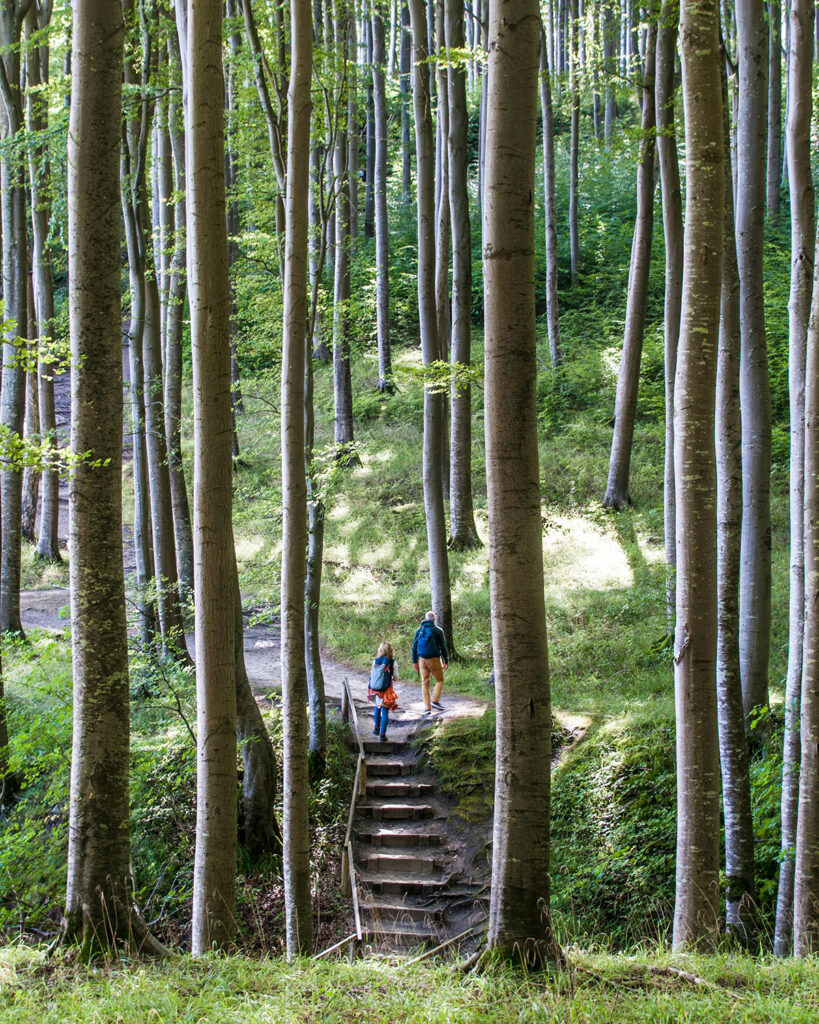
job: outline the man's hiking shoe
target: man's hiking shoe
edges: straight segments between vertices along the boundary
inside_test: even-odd
[[[432,713],[431,709],[427,708],[423,713],[423,717],[430,717]]]
[[[381,733],[380,736],[380,740],[381,742],[385,742],[387,741],[387,737],[385,733]]]
[[[431,704],[432,708],[441,711],[445,710],[444,705],[439,702],[437,702],[433,701]]]

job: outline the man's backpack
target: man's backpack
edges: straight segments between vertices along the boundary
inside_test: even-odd
[[[385,692],[392,683],[392,675],[389,662],[385,663],[379,663],[378,660],[371,670],[369,682],[369,688],[375,692]]]

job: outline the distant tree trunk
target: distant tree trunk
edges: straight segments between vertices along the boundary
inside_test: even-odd
[[[535,0],[490,0],[486,189],[484,213],[486,463],[490,529],[490,592],[497,714],[497,746],[491,892],[488,947],[537,969],[561,957],[549,914],[551,707],[543,585],[541,512],[537,442],[534,238],[534,178],[536,147],[537,74],[541,24]]]
[[[767,29],[761,0],[737,0],[739,102],[737,128],[737,150],[736,225],[742,337],[741,390],[743,465],[743,510],[740,581],[740,657],[746,729],[749,733],[753,707],[768,705],[768,670],[770,638],[771,580],[770,472],[771,460],[771,413],[766,342],[763,277],[765,198],[765,151],[767,100]]]
[[[374,136],[374,221],[376,245],[376,307],[379,374],[378,388],[381,393],[393,390],[391,356],[389,298],[389,235],[387,193],[387,170],[388,150],[387,127],[387,107],[384,68],[384,24],[378,8],[378,0],[373,0],[372,7],[373,72]]]
[[[739,302],[740,285],[737,265],[732,182],[729,174],[725,173],[721,312],[718,359],[715,433],[717,461],[717,586],[718,590],[717,695],[719,740],[724,816],[726,878],[726,927],[743,946],[750,947],[755,941],[752,903],[754,898],[754,844],[748,747],[745,740],[739,655],[739,590],[740,536],[742,509],[741,423],[739,396],[740,333]],[[726,73],[722,61],[723,133],[726,173],[731,168],[730,123]]]
[[[40,431],[43,442],[53,449],[57,448],[53,377],[54,367],[44,351],[54,331],[54,307],[52,275],[47,246],[51,209],[51,178],[48,148],[45,142],[31,146],[29,158],[29,175],[31,194],[32,249],[32,268],[39,357],[37,366],[38,382]],[[61,562],[58,534],[59,499],[59,469],[51,462],[42,472],[40,522],[36,556],[47,562]],[[32,51],[26,63],[28,89],[29,131],[46,133],[48,126],[48,106],[40,92],[41,86],[48,86],[49,47],[46,41]],[[45,29],[50,21],[51,3],[32,8],[28,18],[28,32]]]
[[[790,11],[789,98],[786,137],[791,215],[791,281],[789,305],[790,497],[790,584],[788,664],[785,695],[785,721],[781,807],[781,855],[774,944],[774,955],[787,956],[793,947],[794,853],[796,843],[800,752],[799,709],[803,667],[803,633],[805,613],[805,539],[810,526],[805,520],[805,423],[806,349],[811,310],[815,248],[815,197],[811,168],[811,127],[814,4],[805,0],[794,0]]]
[[[38,351],[36,318],[31,277],[29,273],[27,290],[28,296],[27,321],[29,335],[26,356],[27,361],[24,430],[24,439],[33,444],[38,444],[40,434],[37,359]],[[39,490],[39,471],[33,466],[26,466],[23,471],[22,498],[21,537],[32,544],[36,538],[35,529]]]
[[[683,261],[683,234],[682,203],[676,135],[674,103],[674,69],[679,11],[679,0],[664,0],[659,19],[657,41],[656,108],[657,144],[660,171],[665,249],[664,364],[665,370],[665,455],[664,478],[664,544],[666,567],[666,604],[669,633],[673,630],[676,600],[674,581],[676,558],[673,412],[674,408],[674,382],[680,325]]]
[[[687,196],[682,314],[675,392],[675,460],[677,540],[677,606],[675,644],[675,696],[677,731],[677,821],[676,898],[673,935],[673,948],[714,948],[719,920],[719,770],[715,679],[717,644],[716,499],[714,420],[722,250],[724,178],[720,82],[719,11],[717,0],[682,0],[680,25],[685,119]]]
[[[367,16],[365,3],[364,19],[362,24],[365,40],[366,60],[371,72],[366,82],[365,167],[364,238],[373,238],[375,233],[374,219],[375,215],[374,178],[375,166],[375,137],[374,82],[377,73],[374,57],[373,31],[371,22]],[[375,2],[371,0],[370,5],[373,17],[375,17]],[[383,66],[381,73],[383,78]]]
[[[129,685],[122,546],[122,389],[119,183],[120,109],[124,29],[120,0],[78,0],[74,5],[72,100],[68,138],[69,294],[72,358],[71,449],[78,457],[90,452],[94,461],[81,458],[72,469],[69,499],[71,547],[71,611],[74,701],[66,907],[62,927],[64,940],[80,942],[85,956],[96,950],[110,950],[112,941],[122,940],[148,953],[162,952],[132,905],[129,830]]]
[[[338,458],[347,465],[357,460],[351,457],[354,438],[351,371],[350,331],[351,258],[351,209],[349,123],[350,108],[345,95],[338,101],[347,105],[347,119],[341,115],[336,137],[334,160],[337,194],[335,210],[335,232],[333,341],[334,438]],[[343,68],[348,68],[356,56],[349,53],[351,12],[347,6],[348,0],[341,0],[341,6],[337,12],[335,26],[335,45]],[[346,88],[352,87],[348,81]]]
[[[347,102],[347,133],[348,154],[347,167],[350,196],[350,222],[349,231],[351,250],[357,249],[359,229],[359,204],[358,200],[359,190],[359,136],[358,113],[358,39],[356,13],[357,5],[353,2],[349,11],[347,25],[349,33],[347,47],[347,52],[349,56]]]
[[[654,98],[656,25],[653,21],[649,27],[642,81],[644,100],[642,107],[640,153],[637,171],[637,213],[632,245],[623,350],[619,370],[615,406],[615,419],[607,487],[603,503],[605,507],[621,509],[630,503],[629,473],[638,395],[639,373],[643,343],[653,230],[653,203],[655,187],[655,102]]]
[[[782,71],[781,8],[779,3],[774,0],[769,0],[768,7],[769,35],[769,63],[767,119],[768,123],[767,158],[767,210],[768,218],[773,225],[778,225],[780,214],[780,196],[782,172],[782,154],[781,150],[782,130]]]
[[[546,39],[542,30],[540,65],[540,90],[543,149],[546,273],[546,292],[547,324],[551,363],[553,368],[560,366],[563,359],[559,323],[557,233],[554,138],[554,130],[550,75],[546,60]]]
[[[2,360],[2,387],[0,391],[0,424],[14,436],[22,437],[25,399],[25,373],[19,356],[20,340],[28,337],[27,310],[28,249],[24,158],[16,149],[19,134],[24,131],[20,47],[23,20],[28,7],[28,0],[7,0],[0,8],[0,63],[3,72],[0,87],[5,114],[4,123],[5,146],[0,165],[0,191],[2,195],[2,269],[5,327]],[[0,632],[23,634],[20,613],[22,471],[5,459],[0,469],[0,536],[2,547],[0,554]]]
[[[449,202],[452,230],[452,288],[451,355],[453,364],[460,367],[471,367],[472,273],[472,248],[467,181],[467,141],[468,127],[465,68],[451,65],[448,70],[449,127],[447,153],[448,160]],[[472,489],[472,425],[471,386],[468,381],[455,383],[451,390],[450,502],[450,547],[463,550],[480,546],[474,515]],[[448,53],[465,47],[463,4],[457,0],[445,0],[445,43]]]
[[[286,235],[283,290],[284,303],[281,399],[282,485],[281,657],[284,743],[283,819],[284,851],[283,860],[287,956],[311,952],[313,943],[308,812],[308,738],[304,616],[307,534],[307,501],[305,475],[304,377],[307,307],[308,209],[312,56],[312,13],[310,0],[291,0],[292,57],[288,104]]]
[[[614,121],[617,113],[614,86],[616,70],[616,45],[619,34],[619,19],[616,20],[614,7],[616,0],[607,0],[603,12],[603,51],[604,69],[606,78],[604,112],[604,140],[606,147],[610,145],[612,137]]]
[[[452,309],[449,290],[449,276],[451,237],[451,226],[448,147],[449,124],[448,72],[445,59],[441,59],[445,46],[444,0],[434,0],[430,7],[434,14],[434,28],[430,36],[430,58],[435,69],[434,79],[437,96],[437,115],[435,121],[435,209],[436,217],[435,240],[435,296],[437,321],[438,359],[447,362],[450,357]],[[450,498],[450,483],[449,404],[444,400],[442,407],[441,475],[444,502]]]
[[[569,84],[571,104],[570,127],[569,216],[570,268],[572,289],[576,286],[579,260],[578,188],[579,170],[579,130],[580,96],[578,58],[578,19],[577,14],[578,0],[569,0],[570,36],[570,45]]]
[[[194,876],[192,951],[195,955],[229,946],[235,929],[234,902],[237,815],[234,550],[232,523],[232,448],[230,348],[230,296],[225,209],[222,46],[222,9],[219,0],[188,0],[185,115],[188,266],[193,367],[194,428],[194,529],[197,714],[197,822]]]
[[[418,302],[423,360],[426,367],[440,356],[436,327],[435,270],[434,154],[430,99],[426,20],[422,0],[409,0],[413,45],[413,102],[414,106],[417,170],[418,272]],[[441,448],[443,441],[444,396],[425,387],[424,396],[423,483],[432,604],[438,625],[444,630],[452,656],[452,609],[441,472]]]
[[[401,116],[402,188],[402,202],[408,205],[411,200],[411,140],[409,106],[410,102],[410,82],[412,42],[411,42],[409,9],[406,0],[403,0],[401,8],[401,35],[399,68],[400,76],[399,81]]]
[[[188,493],[183,464],[181,441],[182,399],[182,352],[185,299],[187,290],[186,271],[187,247],[186,238],[185,161],[184,130],[179,88],[182,82],[181,61],[176,34],[170,31],[168,39],[171,75],[176,88],[170,90],[168,114],[174,173],[173,250],[169,266],[168,305],[166,330],[164,411],[177,563],[181,595],[186,598],[193,593],[193,541]]]

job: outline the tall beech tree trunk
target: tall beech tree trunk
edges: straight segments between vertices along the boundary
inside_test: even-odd
[[[741,381],[743,468],[743,510],[740,581],[740,657],[746,729],[749,733],[752,708],[768,704],[768,668],[770,641],[771,573],[770,477],[771,455],[771,408],[769,387],[763,287],[763,242],[765,211],[765,151],[767,108],[767,28],[761,0],[736,0],[738,40],[738,83],[736,222],[742,340]]]
[[[418,273],[418,304],[423,362],[426,367],[439,357],[435,295],[435,208],[433,132],[431,118],[430,83],[427,43],[427,27],[423,0],[409,0],[414,58],[412,88],[415,123],[417,174]],[[454,653],[452,630],[452,608],[441,471],[441,456],[443,440],[444,396],[424,387],[423,483],[425,515],[426,519],[432,605],[438,625],[444,630],[452,657]]]
[[[388,155],[386,90],[384,68],[385,59],[384,44],[384,25],[379,8],[379,0],[372,0],[371,28],[373,44],[373,99],[374,153],[373,166],[374,178],[373,197],[376,258],[376,309],[379,376],[378,387],[381,393],[393,391],[391,356],[389,298],[389,231],[387,197],[387,165]]]
[[[641,126],[640,154],[637,171],[637,212],[632,245],[623,349],[619,369],[615,405],[615,418],[607,486],[603,503],[605,507],[621,509],[630,503],[629,474],[638,396],[639,372],[643,345],[653,230],[653,205],[655,186],[655,60],[656,26],[654,22],[649,25],[642,79],[643,98]]]
[[[185,109],[188,266],[193,367],[194,428],[194,538],[197,713],[197,814],[192,933],[193,954],[229,947],[235,930],[234,899],[237,818],[234,546],[232,524],[232,441],[230,339],[230,298],[225,210],[222,45],[222,9],[219,0],[188,0]]]
[[[679,12],[679,0],[664,0],[658,23],[655,96],[657,139],[661,183],[665,252],[664,362],[665,374],[665,453],[664,476],[664,546],[666,566],[666,602],[669,633],[673,628],[676,600],[674,581],[676,558],[673,412],[674,408],[674,384],[680,324],[683,262],[683,235],[682,202],[676,135],[674,103],[674,69]]]
[[[572,288],[576,287],[579,257],[578,189],[579,179],[579,120],[580,114],[579,57],[578,35],[579,31],[578,16],[578,0],[569,0],[570,35],[569,84],[571,106],[570,123],[569,214],[570,268]]]
[[[78,457],[90,453],[94,461],[82,458],[72,468],[69,495],[72,652],[74,705],[69,813],[67,895],[62,929],[64,940],[80,942],[86,955],[121,939],[154,954],[162,951],[132,906],[129,831],[129,708],[128,657],[122,553],[122,357],[121,353],[119,167],[124,25],[120,0],[77,0],[73,7],[72,101],[68,139],[69,295],[72,362],[71,449]]]
[[[616,48],[619,35],[619,17],[615,17],[615,6],[616,0],[606,0],[603,12],[603,57],[606,82],[604,97],[604,143],[608,147],[612,138],[614,121],[617,113],[614,85],[616,72]]]
[[[185,179],[185,144],[181,93],[182,73],[178,39],[172,30],[168,37],[170,75],[176,87],[169,92],[168,123],[173,159],[174,188],[173,231],[173,250],[169,265],[167,322],[165,332],[164,416],[178,575],[181,595],[186,598],[193,593],[193,541],[189,500],[183,465],[181,442],[183,357],[182,353],[185,301],[187,291],[186,264],[187,257]]]
[[[401,5],[401,33],[399,69],[399,80],[401,123],[402,183],[402,202],[409,205],[411,199],[411,135],[409,106],[410,108],[410,83],[412,47],[409,10],[406,0]]]
[[[23,21],[31,0],[5,0],[0,9],[0,62],[3,72],[0,83],[5,116],[4,121],[5,147],[0,163],[0,184],[2,220],[2,284],[5,303],[4,315],[6,323],[2,354],[2,388],[0,392],[0,424],[12,435],[22,437],[25,399],[25,372],[19,356],[21,340],[23,345],[28,336],[27,315],[28,248],[24,158],[16,149],[19,135],[24,131],[20,46]],[[6,458],[0,465],[0,631],[22,634],[20,610],[22,471]]]
[[[497,712],[497,743],[491,893],[488,945],[503,956],[537,968],[560,957],[549,914],[551,707],[543,585],[541,512],[537,442],[534,232],[534,183],[540,28],[539,6],[532,0],[490,0],[486,188],[484,214],[486,464],[490,530],[490,595]]]
[[[766,202],[768,218],[772,225],[778,225],[780,214],[780,196],[782,173],[782,154],[781,150],[782,134],[782,64],[781,5],[773,0],[769,0],[768,6],[769,38],[769,64],[767,118],[768,127],[767,138],[767,175]]]
[[[465,67],[451,65],[447,72],[447,91],[449,107],[447,156],[448,160],[449,202],[452,233],[452,280],[451,359],[456,366],[469,367],[471,363],[472,275],[471,256],[472,248],[467,181],[467,143],[468,127]],[[471,386],[465,381],[454,383],[451,392],[451,432],[449,489],[450,501],[450,527],[449,546],[460,551],[480,546],[474,515],[472,488],[472,425]],[[445,44],[447,52],[464,49],[465,44],[463,4],[457,0],[445,0]]]
[[[718,723],[724,818],[726,878],[726,928],[746,947],[754,943],[753,899],[754,895],[754,844],[748,747],[745,740],[739,655],[739,576],[742,505],[741,425],[739,386],[741,340],[739,306],[740,287],[736,255],[733,191],[730,175],[731,159],[730,122],[726,72],[722,62],[723,133],[725,166],[723,253],[715,432],[717,463],[717,586],[718,590],[717,685]]]
[[[794,873],[800,757],[799,708],[803,666],[803,633],[805,610],[805,532],[809,527],[805,520],[805,430],[806,344],[811,311],[815,249],[815,195],[812,177],[810,133],[812,106],[812,87],[814,4],[805,0],[794,0],[790,13],[790,44],[788,82],[789,96],[786,141],[791,212],[791,280],[789,306],[790,502],[790,582],[788,663],[785,696],[785,720],[781,809],[781,856],[773,953],[781,957],[791,952],[793,915]]]
[[[687,194],[682,312],[674,412],[677,543],[677,607],[675,641],[675,697],[677,732],[677,821],[676,898],[673,935],[674,948],[714,948],[719,920],[719,770],[715,679],[717,642],[715,423],[714,402],[718,352],[724,185],[718,0],[682,0],[680,27],[685,118]]]
[[[29,177],[31,194],[32,250],[32,270],[39,356],[37,364],[40,430],[42,441],[55,451],[57,444],[54,398],[53,365],[47,356],[47,348],[54,331],[54,305],[52,275],[47,246],[51,213],[51,174],[47,144],[35,142],[31,147],[29,158]],[[59,498],[59,472],[55,459],[48,459],[42,474],[39,530],[36,557],[49,562],[61,562],[58,534]],[[26,65],[28,89],[29,130],[33,133],[45,133],[48,128],[48,107],[41,94],[41,88],[49,83],[49,47],[46,41],[30,52]],[[32,8],[28,16],[28,33],[45,29],[50,22],[52,5],[49,1]]]
[[[354,432],[352,398],[350,338],[351,250],[351,209],[349,123],[350,106],[347,100],[347,91],[353,86],[347,81],[346,89],[338,102],[347,106],[347,117],[341,116],[336,136],[334,159],[336,182],[334,279],[333,340],[334,439],[339,459],[348,465],[356,461],[353,455]],[[342,63],[341,74],[348,75],[354,55],[349,53],[351,12],[347,0],[340,0],[341,6],[336,15],[335,38],[337,57]]]
[[[794,873],[794,895],[793,928],[794,952],[797,957],[807,957],[819,950],[819,385],[819,269],[814,265],[812,302],[807,337],[805,400],[804,550],[805,570],[805,609],[800,710],[800,762]]]
[[[25,355],[27,360],[24,429],[24,438],[28,443],[38,444],[40,431],[37,362],[38,349],[36,320],[32,282],[30,273],[28,279],[28,302],[27,311],[28,343]],[[35,529],[39,490],[39,470],[33,466],[26,466],[23,470],[22,495],[21,537],[30,543],[34,543],[36,536]]]
[[[313,936],[310,871],[307,693],[304,617],[307,534],[307,500],[305,475],[304,376],[307,311],[308,209],[312,52],[312,13],[310,0],[291,0],[292,61],[288,99],[288,122],[286,230],[283,294],[284,301],[281,400],[282,482],[281,659],[284,738],[283,824],[284,854],[283,858],[287,956],[312,952]]]
[[[554,129],[551,87],[551,77],[546,58],[546,36],[542,29],[540,64],[540,90],[543,151],[546,273],[546,292],[547,324],[551,364],[554,369],[560,366],[563,360],[559,323],[557,233],[555,174]]]

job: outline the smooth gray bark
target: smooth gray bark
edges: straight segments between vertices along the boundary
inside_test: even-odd
[[[389,230],[387,196],[387,171],[388,149],[387,126],[387,105],[384,69],[384,24],[378,9],[378,2],[374,0],[372,6],[373,74],[373,115],[374,137],[373,171],[374,177],[373,190],[374,222],[376,257],[376,309],[379,376],[378,386],[380,392],[392,390],[391,376],[392,372],[390,333],[389,287]]]
[[[547,325],[551,365],[556,369],[563,361],[559,322],[557,230],[555,173],[554,124],[551,88],[551,77],[546,58],[546,37],[542,30],[540,65],[540,88],[543,158],[545,231]]]
[[[811,170],[810,128],[812,111],[813,19],[814,4],[808,0],[794,0],[790,13],[789,95],[786,141],[791,212],[791,282],[789,302],[790,506],[790,571],[788,664],[786,680],[781,809],[781,854],[774,943],[775,956],[789,955],[792,945],[794,882],[794,853],[796,842],[800,756],[799,709],[803,664],[803,636],[805,609],[805,405],[807,332],[810,319],[815,251],[815,194]]]
[[[740,280],[740,309],[742,338],[741,387],[743,466],[743,510],[740,581],[740,657],[746,730],[749,734],[753,708],[768,705],[768,666],[770,641],[771,569],[770,480],[771,452],[771,409],[768,371],[763,284],[765,198],[765,152],[767,112],[767,28],[761,0],[737,0],[738,85],[736,220],[737,251]]]
[[[413,42],[413,96],[417,167],[418,281],[418,302],[423,362],[426,367],[439,357],[440,350],[437,335],[435,292],[435,259],[434,152],[431,116],[426,20],[422,0],[409,0]],[[452,608],[441,471],[441,455],[443,440],[444,396],[424,388],[423,485],[429,561],[432,605],[437,623],[445,632],[451,655],[454,651],[452,640]]]
[[[654,100],[656,25],[653,21],[649,27],[645,64],[642,75],[643,104],[642,109],[640,153],[637,170],[637,211],[632,244],[623,349],[620,363],[615,403],[615,418],[607,486],[603,502],[604,506],[621,509],[630,503],[629,476],[638,395],[639,371],[643,345],[653,230],[653,207],[655,187],[655,104]]]

